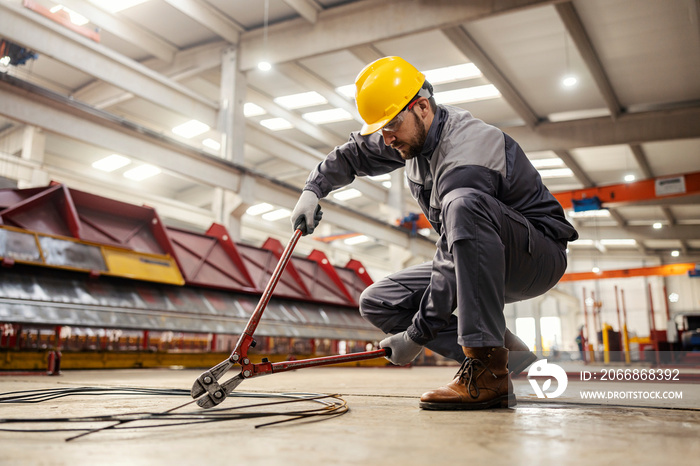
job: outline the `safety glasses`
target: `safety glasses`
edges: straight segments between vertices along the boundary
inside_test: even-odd
[[[395,132],[399,130],[404,120],[406,112],[411,110],[415,104],[419,99],[416,99],[405,107],[402,111],[397,114],[393,119],[382,128],[382,131],[391,132]]]

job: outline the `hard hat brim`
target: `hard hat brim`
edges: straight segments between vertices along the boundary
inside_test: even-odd
[[[374,133],[380,130],[392,119],[388,118],[387,119],[383,119],[379,121],[372,124],[368,124],[364,123],[360,131],[360,133],[363,137]]]

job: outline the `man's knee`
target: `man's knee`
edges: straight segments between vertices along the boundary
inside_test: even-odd
[[[446,196],[442,206],[443,210],[442,214],[449,250],[455,242],[461,240],[474,240],[479,236],[477,232],[485,227],[489,228],[498,222],[493,213],[498,210],[498,206],[492,205],[496,200],[489,195],[475,189],[467,188],[458,189],[452,196]]]

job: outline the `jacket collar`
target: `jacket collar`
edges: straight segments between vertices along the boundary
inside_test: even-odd
[[[443,128],[449,113],[440,106],[438,106],[434,117],[430,127],[420,155],[428,159],[430,159],[437,146],[440,139]]]

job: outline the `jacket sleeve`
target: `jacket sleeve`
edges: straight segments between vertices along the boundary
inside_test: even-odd
[[[312,190],[320,199],[326,196],[333,190],[348,185],[358,176],[372,176],[388,173],[405,165],[405,162],[397,151],[384,144],[381,134],[376,133],[366,136],[361,136],[358,131],[350,134],[349,141],[337,147],[327,155],[325,159],[312,170],[306,181],[305,190]]]

